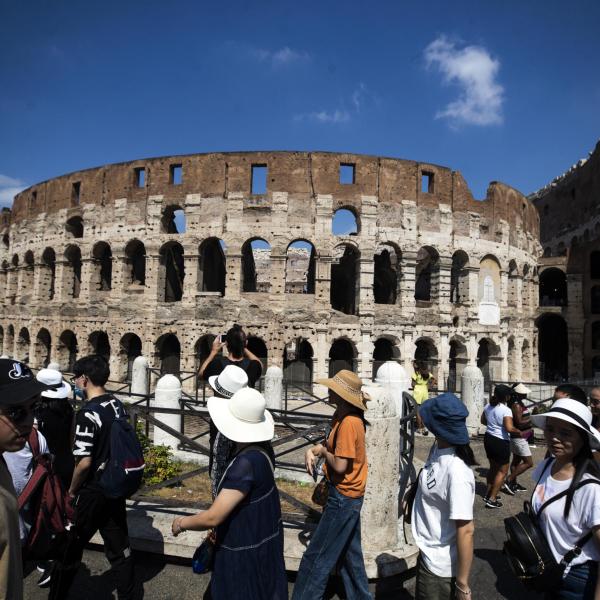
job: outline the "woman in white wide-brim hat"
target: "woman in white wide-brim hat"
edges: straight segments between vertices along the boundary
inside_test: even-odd
[[[570,561],[558,589],[546,596],[562,600],[584,600],[600,597],[600,581],[598,577],[598,562],[600,558],[600,469],[592,456],[592,450],[600,449],[600,433],[591,427],[592,415],[587,406],[568,397],[555,402],[547,413],[531,416],[533,425],[543,429],[550,456],[537,466],[532,475],[536,485],[532,498],[533,511],[540,514],[539,523],[557,562],[578,545],[582,551]],[[560,498],[549,504],[540,512],[540,507],[549,500],[560,494]]]
[[[195,515],[176,518],[172,524],[172,531],[175,536],[186,530],[202,530],[216,528],[216,551],[210,590],[212,598],[226,598],[230,600],[287,600],[287,583],[283,553],[283,530],[279,497],[274,478],[274,457],[270,442],[274,434],[274,423],[271,414],[266,409],[266,401],[260,392],[251,388],[242,388],[230,398],[209,398],[208,409],[212,420],[220,432],[236,443],[236,453],[218,484],[217,495],[212,505],[206,510]]]

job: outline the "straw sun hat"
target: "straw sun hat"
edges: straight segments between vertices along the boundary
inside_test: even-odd
[[[344,400],[350,404],[364,411],[367,409],[366,402],[370,400],[369,395],[361,391],[362,381],[354,372],[347,370],[341,370],[332,378],[317,380],[317,383],[325,386],[334,392]]]

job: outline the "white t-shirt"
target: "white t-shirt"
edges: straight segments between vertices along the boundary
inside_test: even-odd
[[[475,491],[475,484],[473,472],[460,458],[456,457],[454,448],[439,449],[435,444],[420,475],[419,484],[412,511],[412,532],[426,568],[436,575],[442,577],[456,576],[457,562],[456,531],[455,520],[469,521],[473,519],[473,507]]]
[[[600,525],[600,484],[587,484],[575,492],[568,519],[564,518],[565,499],[564,497],[548,505],[542,512],[539,519],[540,526],[545,535],[554,556],[558,562],[590,530],[595,526]],[[560,481],[555,479],[550,475],[553,466],[549,466],[535,489],[532,500],[532,506],[536,513],[544,502],[569,487],[571,479]],[[580,555],[573,560],[565,572],[565,576],[570,567],[591,560],[600,561],[600,549],[592,537],[584,546]],[[532,474],[533,479],[536,483],[547,461],[545,460],[536,466]],[[587,480],[593,477],[587,474],[582,477]]]
[[[498,403],[495,407],[490,404],[486,405],[484,409],[484,413],[487,421],[487,427],[486,432],[495,437],[506,440],[510,439],[509,432],[503,427],[503,420],[505,416],[513,417],[512,411],[503,403]]]

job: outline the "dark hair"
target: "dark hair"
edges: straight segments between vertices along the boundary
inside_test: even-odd
[[[110,369],[108,363],[104,357],[96,354],[80,358],[73,364],[73,372],[76,377],[84,375],[96,386],[104,386],[108,380],[110,373]]]
[[[556,387],[555,390],[564,393],[568,395],[568,397],[584,404],[587,406],[588,401],[587,396],[583,389],[576,385],[567,383],[565,384],[561,384]]]
[[[231,354],[236,358],[242,358],[247,339],[245,333],[240,325],[234,324],[233,327],[228,330],[226,336],[226,343],[228,351]]]
[[[512,389],[505,385],[500,384],[495,386],[492,396],[490,398],[489,404],[492,406],[496,406],[501,402],[506,400],[510,400],[512,393]]]
[[[462,445],[454,445],[456,456],[459,458],[469,467],[479,464],[476,459],[474,455],[473,451],[469,443]]]
[[[582,480],[584,474],[589,474],[600,480],[600,467],[593,457],[592,452],[587,434],[581,428],[576,427],[577,432],[583,440],[583,446],[573,460],[575,467],[575,472],[565,498],[564,519],[568,518],[577,484]]]

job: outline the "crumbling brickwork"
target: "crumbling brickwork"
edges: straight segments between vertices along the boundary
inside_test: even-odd
[[[537,306],[538,213],[521,193],[499,182],[491,182],[485,200],[474,200],[461,174],[441,166],[382,157],[314,152],[249,152],[165,157],[111,165],[70,174],[37,184],[17,195],[11,212],[3,212],[0,277],[2,284],[1,350],[38,366],[52,359],[66,369],[76,355],[96,350],[109,356],[114,377],[126,378],[132,357],[141,353],[162,370],[193,370],[207,353],[211,337],[237,322],[247,327],[253,348],[267,364],[282,366],[312,381],[346,365],[369,379],[381,361],[400,360],[410,371],[414,356],[429,361],[442,387],[457,380],[465,364],[479,362],[489,378],[532,379],[537,372],[537,343],[534,322]],[[348,208],[356,217],[357,232],[336,236],[331,229],[335,212]],[[252,194],[252,166],[267,167],[266,191]],[[340,182],[340,166],[352,169],[352,183]],[[184,211],[185,231],[177,224],[176,211]],[[172,181],[175,167],[182,182]]]

